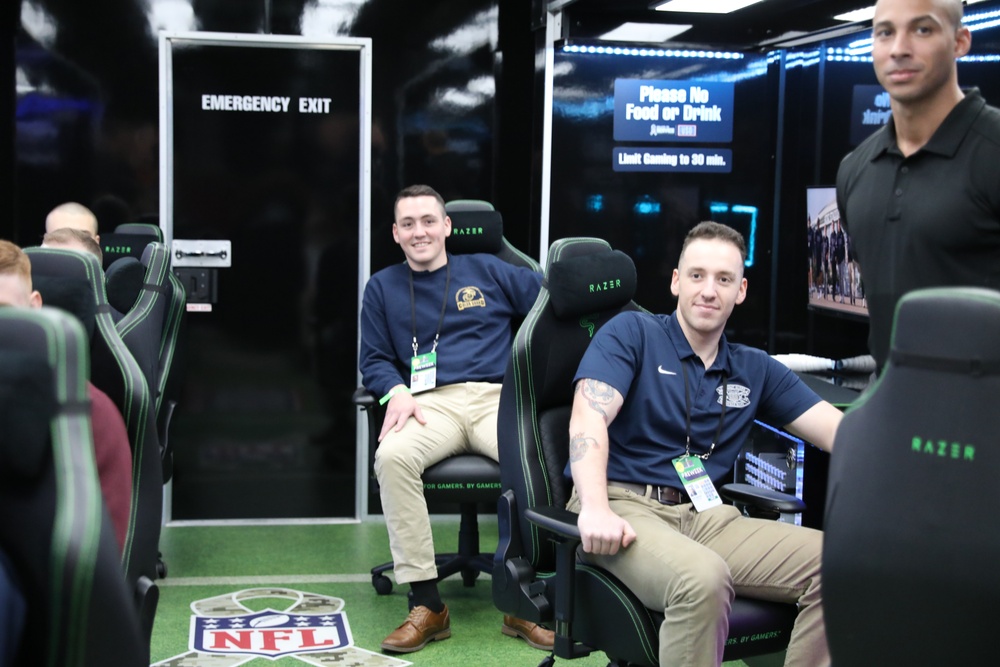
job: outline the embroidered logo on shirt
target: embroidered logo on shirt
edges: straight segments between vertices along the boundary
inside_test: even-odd
[[[750,403],[750,388],[741,385],[731,384],[727,384],[726,403],[726,407],[740,408],[747,407]],[[718,403],[722,404],[722,385],[716,389],[718,396]]]
[[[485,298],[480,289],[473,286],[460,288],[456,293],[456,304],[459,311],[463,311],[467,308],[474,307],[486,307],[486,303]]]
[[[664,370],[661,364],[657,369],[659,373],[666,375],[676,375],[677,373],[673,371]]]

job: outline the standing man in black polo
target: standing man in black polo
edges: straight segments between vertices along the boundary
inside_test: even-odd
[[[837,178],[837,196],[841,219],[853,242],[863,278],[870,317],[869,348],[880,370],[887,361],[895,306],[905,293],[922,287],[967,285],[1000,289],[1000,130],[1000,110],[987,105],[976,88],[963,92],[958,85],[956,61],[970,51],[971,33],[962,23],[961,0],[878,0],[873,23],[873,62],[877,78],[891,96],[891,121],[843,159]]]

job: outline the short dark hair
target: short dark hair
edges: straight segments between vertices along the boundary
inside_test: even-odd
[[[747,251],[745,241],[741,233],[729,226],[713,221],[704,221],[699,223],[689,231],[683,243],[681,251],[681,257],[690,243],[696,240],[712,240],[716,239],[731,243],[739,250],[742,260],[745,261],[747,257]]]
[[[397,195],[394,204],[394,215],[396,207],[401,199],[407,198],[429,196],[437,200],[444,215],[445,209],[445,202],[442,196],[430,186],[421,184],[414,184],[402,189]]]

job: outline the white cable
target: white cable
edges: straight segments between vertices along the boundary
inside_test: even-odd
[[[803,354],[776,354],[771,356],[776,360],[782,363],[793,371],[804,372],[826,371],[835,369],[835,361],[832,359]]]

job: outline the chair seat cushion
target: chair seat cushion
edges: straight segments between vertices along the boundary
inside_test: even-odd
[[[495,503],[500,489],[500,472],[498,463],[489,458],[476,454],[460,454],[448,458],[428,468],[423,475],[425,497],[428,501],[463,502],[486,502]]]
[[[578,563],[576,595],[578,612],[575,616],[573,636],[588,646],[598,646],[612,659],[625,660],[632,664],[654,667],[658,664],[659,629],[664,617],[662,613],[647,608],[609,572]],[[730,630],[723,659],[729,661],[783,650],[787,645],[797,612],[796,605],[736,597],[730,615]],[[629,623],[609,623],[607,617],[600,614],[584,613],[585,610],[604,609],[613,610],[616,618],[629,618]]]

